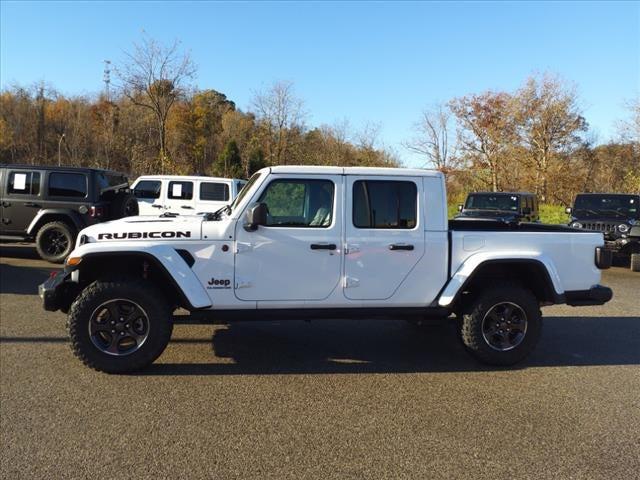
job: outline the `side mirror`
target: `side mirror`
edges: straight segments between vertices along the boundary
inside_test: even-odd
[[[245,231],[253,231],[257,230],[258,226],[267,224],[267,205],[264,203],[254,203],[248,207],[246,215],[246,220],[244,225]]]
[[[524,207],[523,210],[523,214],[525,215],[529,215],[533,212],[532,211],[530,207]]]
[[[572,213],[572,208],[570,207],[566,207],[565,209],[565,213],[569,215]]]
[[[461,212],[462,212],[463,208],[463,204],[459,204],[458,207],[458,211]]]

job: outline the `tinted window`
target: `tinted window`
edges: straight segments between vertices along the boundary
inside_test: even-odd
[[[159,181],[143,180],[138,183],[135,188],[133,192],[135,197],[139,198],[148,199],[156,199],[160,197],[161,189],[161,182]]]
[[[499,193],[495,194],[473,194],[468,196],[465,206],[465,209],[496,210],[503,210],[518,211],[519,207],[519,197],[516,195],[502,194]]]
[[[193,182],[177,181],[173,181],[169,183],[168,199],[172,199],[191,200],[193,197]]]
[[[334,183],[327,180],[294,180],[273,180],[262,194],[259,201],[266,204],[268,209],[267,226],[286,227],[310,227],[325,228],[331,225],[333,212]]]
[[[40,172],[29,172],[21,171],[19,172],[10,172],[7,192],[10,194],[37,195],[39,194],[40,186]]]
[[[229,201],[229,185],[225,183],[202,182],[200,185],[200,200],[217,201]]]
[[[415,228],[417,221],[417,188],[413,182],[403,181],[376,181],[369,180],[355,182],[353,188],[353,224],[358,228],[395,229],[410,229]]]
[[[70,197],[86,197],[87,193],[87,181],[85,175],[74,173],[50,173],[49,178],[49,196]]]
[[[594,194],[592,195],[580,195],[576,197],[574,208],[574,215],[588,217],[604,216],[640,218],[640,196],[630,195],[618,195]]]

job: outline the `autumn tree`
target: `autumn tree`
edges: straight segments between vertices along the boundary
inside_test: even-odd
[[[489,184],[493,191],[499,191],[501,187],[501,176],[509,147],[513,143],[514,131],[514,121],[512,111],[513,97],[506,92],[489,92],[477,95],[472,95],[456,98],[449,102],[449,107],[458,121],[458,142],[460,150],[467,155],[473,165],[479,166],[487,170],[490,177]]]
[[[409,141],[405,145],[409,150],[421,156],[425,160],[425,164],[445,174],[449,173],[457,167],[457,159],[454,151],[455,145],[451,134],[452,128],[452,124],[451,113],[448,107],[443,105],[438,105],[433,108],[423,110],[420,120],[414,126],[415,136]]]
[[[169,113],[177,100],[183,96],[190,80],[195,76],[196,68],[188,53],[180,52],[178,40],[168,46],[163,45],[152,39],[145,36],[140,43],[134,43],[132,52],[125,52],[126,61],[116,69],[122,88],[122,92],[134,105],[147,109],[153,113],[157,126],[159,146],[160,170],[164,173],[168,156],[166,145],[166,127]]]
[[[587,124],[580,109],[575,89],[568,86],[557,77],[546,74],[541,77],[531,77],[515,95],[516,117],[516,130],[519,142],[524,146],[534,165],[536,178],[535,186],[542,202],[547,201],[549,185],[549,171],[554,161],[560,161],[581,145],[582,139],[581,134],[587,130]]]

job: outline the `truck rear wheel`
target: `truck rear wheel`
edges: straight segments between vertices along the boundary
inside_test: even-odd
[[[63,222],[59,221],[44,224],[39,230],[36,236],[36,250],[41,258],[52,263],[63,263],[66,258],[73,249],[75,241],[76,233],[70,226]]]
[[[640,253],[632,253],[630,257],[630,265],[631,271],[636,272],[640,272]]]
[[[170,339],[172,331],[171,311],[169,305],[164,301],[162,293],[152,286],[142,281],[134,280],[118,280],[114,281],[97,281],[86,287],[70,308],[68,323],[72,351],[86,365],[96,370],[111,373],[123,373],[141,369],[151,364],[162,354]]]
[[[524,359],[535,347],[540,337],[542,326],[542,317],[536,297],[527,289],[507,284],[500,284],[480,294],[462,317],[460,332],[461,338],[467,350],[477,359],[485,364],[504,366],[512,365]]]

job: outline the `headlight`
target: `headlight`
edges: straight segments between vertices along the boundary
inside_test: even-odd
[[[627,233],[629,230],[629,226],[626,224],[620,224],[618,227],[618,231],[622,233]]]
[[[574,228],[581,228],[584,226],[581,223],[576,221],[577,222],[572,222],[570,226]]]

